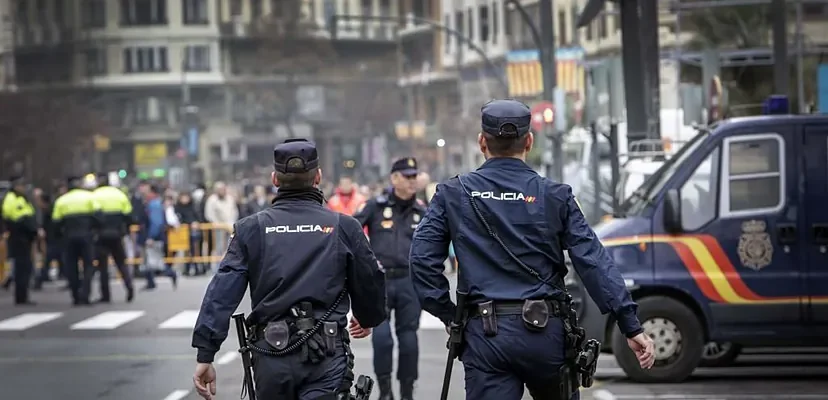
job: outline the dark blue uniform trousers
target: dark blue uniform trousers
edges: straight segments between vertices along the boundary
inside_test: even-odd
[[[418,361],[419,353],[417,331],[419,327],[421,308],[410,277],[386,279],[387,307],[394,311],[393,316],[395,331],[399,344],[399,353],[397,377],[401,381],[414,380],[418,379]],[[390,376],[392,372],[392,361],[394,344],[389,319],[373,329],[372,337],[374,370],[377,377]]]
[[[465,332],[466,344],[461,357],[465,372],[466,400],[520,400],[524,393],[524,384],[535,400],[560,400],[554,388],[549,385],[557,376],[558,370],[564,361],[564,336],[562,320],[551,317],[545,331],[536,333],[528,331],[524,326],[520,316],[516,315],[498,316],[498,331],[496,336],[488,337],[484,335],[481,317],[472,318],[468,323]],[[580,400],[577,391],[570,400]]]
[[[72,292],[72,296],[75,303],[89,301],[92,278],[94,277],[95,269],[93,266],[93,242],[91,237],[76,237],[67,239],[65,245],[65,258],[64,263],[66,270],[67,278]],[[83,261],[83,277],[81,277],[79,261]]]
[[[353,356],[347,339],[337,339],[336,355],[327,357],[318,364],[306,364],[301,361],[301,351],[282,357],[277,357],[253,352],[252,361],[253,365],[255,388],[258,399],[266,400],[274,399],[317,400],[337,400],[337,394],[350,388],[353,382]],[[254,344],[261,348],[273,350],[264,340],[260,340]]]

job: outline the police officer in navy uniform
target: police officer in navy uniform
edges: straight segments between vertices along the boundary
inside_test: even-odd
[[[414,287],[425,310],[448,324],[454,319],[456,305],[451,300],[449,282],[443,274],[443,264],[448,254],[449,243],[453,243],[459,265],[458,290],[467,294],[467,317],[464,331],[465,345],[460,355],[465,370],[466,398],[477,400],[520,400],[526,387],[534,399],[560,399],[561,368],[565,361],[568,326],[562,307],[567,298],[563,278],[567,272],[563,255],[566,250],[589,293],[604,313],[610,312],[638,357],[642,368],[649,368],[654,362],[653,341],[644,334],[636,315],[637,307],[612,260],[586,222],[570,186],[541,177],[524,161],[534,142],[530,132],[531,112],[525,104],[512,100],[495,100],[482,107],[482,131],[478,136],[479,148],[487,160],[480,168],[438,185],[426,215],[416,231],[410,255]],[[579,396],[576,386],[567,396],[577,400]]]
[[[69,284],[72,292],[73,304],[77,306],[89,305],[91,284],[95,271],[93,264],[94,257],[93,253],[94,239],[100,226],[100,208],[91,191],[82,188],[82,178],[73,175],[67,179],[69,191],[56,199],[52,213],[52,220],[65,247],[65,258],[64,263]],[[83,261],[83,272],[81,277],[79,261]]]
[[[385,194],[369,200],[353,216],[367,229],[371,244],[386,274],[388,294],[388,308],[394,310],[395,333],[399,342],[399,353],[397,377],[400,382],[401,400],[412,400],[414,383],[418,377],[418,361],[419,353],[417,333],[419,327],[421,308],[410,279],[408,256],[414,231],[425,213],[425,203],[416,198],[418,169],[417,161],[413,158],[403,158],[394,162],[391,169],[390,179],[392,186]],[[394,343],[392,337],[390,323],[387,321],[374,329],[372,338],[374,353],[374,367],[380,391],[380,400],[394,400],[391,388],[392,356]]]
[[[249,285],[253,309],[247,320],[252,335],[249,346],[252,351],[255,388],[258,399],[335,400],[346,397],[353,380],[353,359],[345,326],[347,313],[351,307],[354,315],[348,330],[354,338],[367,337],[371,329],[386,319],[385,277],[358,222],[352,217],[331,211],[325,207],[323,194],[317,187],[321,179],[317,150],[312,142],[302,139],[291,139],[275,147],[272,183],[280,189],[271,207],[236,222],[228,250],[207,289],[194,330],[192,345],[198,349],[194,383],[199,394],[207,400],[215,396],[215,371],[212,366],[215,355],[228,334],[230,320]],[[305,332],[305,323],[322,323],[325,328],[294,350],[290,349]]]

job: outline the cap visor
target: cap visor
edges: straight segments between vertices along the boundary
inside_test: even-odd
[[[414,176],[418,174],[418,170],[416,169],[405,169],[399,171],[402,175],[407,176]]]

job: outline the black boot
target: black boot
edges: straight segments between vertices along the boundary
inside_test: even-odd
[[[379,400],[394,400],[392,389],[392,381],[390,376],[378,376],[377,381],[379,388],[380,392],[379,396]]]
[[[413,394],[414,388],[414,380],[400,380],[400,390],[401,400],[413,400],[414,398]]]

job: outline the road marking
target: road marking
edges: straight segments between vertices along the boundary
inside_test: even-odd
[[[621,394],[612,396],[614,400],[749,400],[759,398],[768,400],[773,399],[785,400],[794,399],[815,399],[825,399],[825,394],[804,394],[772,395],[740,394],[671,394],[657,395],[635,394]]]
[[[605,389],[597,389],[599,390],[595,390],[590,393],[593,399],[596,400],[615,400],[618,398],[615,396],[609,391]]]
[[[1,321],[0,322],[0,331],[22,331],[47,322],[60,318],[63,314],[62,312],[38,312],[34,313],[26,313]]]
[[[161,323],[158,327],[160,329],[194,329],[196,322],[199,312],[198,310],[186,310],[181,312]]]
[[[430,314],[426,312],[422,312],[420,319],[419,329],[430,330],[445,330],[445,325],[439,319]],[[347,316],[349,322],[353,315],[349,312]]]
[[[144,315],[145,311],[107,311],[87,319],[74,324],[69,328],[73,330],[110,330],[115,329],[123,325]]]
[[[240,354],[236,351],[232,351],[225,354],[215,362],[219,365],[225,365],[230,363],[234,361],[239,355]]]
[[[189,395],[190,391],[188,390],[177,390],[175,391],[174,391],[164,398],[164,400],[179,400],[183,399]]]
[[[169,361],[184,360],[191,361],[195,359],[192,354],[186,354],[116,354],[93,356],[53,356],[17,357],[0,357],[0,364],[31,363],[71,363],[94,362],[124,362],[147,361]]]

